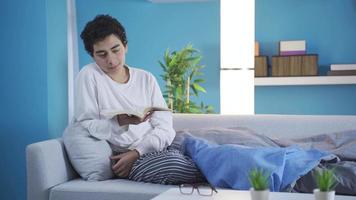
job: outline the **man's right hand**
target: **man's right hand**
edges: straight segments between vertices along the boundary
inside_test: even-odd
[[[153,113],[154,112],[150,112],[142,119],[136,116],[130,115],[132,116],[125,114],[121,114],[117,115],[117,120],[120,126],[122,126],[132,124],[136,125],[141,123],[150,119]]]

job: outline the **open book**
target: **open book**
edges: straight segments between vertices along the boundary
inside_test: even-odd
[[[170,109],[162,107],[147,107],[145,108],[137,108],[134,110],[117,110],[113,109],[103,110],[101,112],[104,116],[108,118],[112,118],[117,115],[122,114],[133,115],[138,117],[143,120],[146,115],[150,112],[157,111],[171,111]]]

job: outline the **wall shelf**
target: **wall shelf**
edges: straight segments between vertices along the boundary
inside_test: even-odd
[[[180,3],[195,2],[205,2],[210,0],[148,0],[149,2],[156,3]]]
[[[301,77],[256,77],[255,80],[255,86],[269,86],[298,85],[331,85],[352,84],[356,84],[356,76],[305,76]]]

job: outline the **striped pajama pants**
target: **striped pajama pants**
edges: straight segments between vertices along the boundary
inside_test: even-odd
[[[197,183],[206,182],[206,180],[191,158],[185,155],[180,150],[173,148],[169,147],[159,152],[152,152],[142,155],[134,164],[129,175],[128,179],[133,181],[154,183],[159,184],[173,185],[177,185],[185,183]]]

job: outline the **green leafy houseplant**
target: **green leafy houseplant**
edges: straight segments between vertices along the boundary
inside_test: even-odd
[[[269,189],[269,173],[266,173],[263,169],[259,169],[255,168],[250,171],[248,177],[249,175],[249,181],[253,189],[257,191],[261,191]]]
[[[334,174],[334,169],[323,169],[319,171],[316,171],[315,176],[315,178],[317,186],[321,192],[327,192],[335,190],[336,185],[337,187],[338,181]]]
[[[165,73],[161,76],[167,85],[163,94],[167,102],[169,108],[175,112],[182,113],[213,113],[213,107],[209,105],[206,105],[202,102],[198,105],[191,100],[191,96],[198,97],[200,92],[206,93],[206,91],[200,84],[206,81],[201,77],[203,74],[200,70],[205,67],[199,64],[202,57],[197,49],[194,49],[192,45],[188,44],[183,48],[179,51],[175,51],[171,52],[167,49],[164,54],[163,62],[159,61],[159,63]]]

